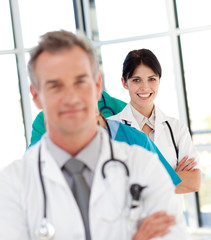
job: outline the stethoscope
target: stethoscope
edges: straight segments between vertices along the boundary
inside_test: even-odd
[[[47,198],[46,191],[41,171],[41,147],[39,147],[38,160],[38,168],[40,181],[43,194],[43,217],[40,224],[36,227],[35,234],[39,240],[50,240],[54,237],[55,233],[55,229],[53,225],[48,221],[47,214]],[[129,177],[130,175],[128,167],[123,161],[115,158],[114,155],[113,148],[111,140],[109,136],[109,141],[110,151],[111,155],[109,160],[105,161],[102,167],[102,175],[104,180],[106,177],[105,171],[106,167],[106,165],[110,163],[111,162],[116,162],[120,164],[125,168],[126,176]],[[138,206],[141,192],[145,187],[143,187],[138,184],[132,184],[130,188],[130,192],[132,197],[132,201],[131,208],[133,208]],[[109,133],[110,136],[111,132],[109,126],[106,122]]]
[[[48,221],[47,216],[47,199],[46,192],[42,175],[41,170],[41,147],[39,147],[38,160],[38,169],[41,186],[43,194],[43,206],[44,204],[43,211],[43,217],[40,223],[37,227],[35,231],[35,235],[36,235],[38,239],[43,240],[48,240],[52,239],[55,234],[55,229],[53,225]]]
[[[104,95],[102,93],[102,99],[104,103],[104,106],[99,109],[100,112],[102,112],[102,110],[107,109],[111,111],[112,115],[115,115],[115,113],[113,109],[111,107],[107,106]]]

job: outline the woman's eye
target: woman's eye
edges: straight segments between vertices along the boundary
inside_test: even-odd
[[[140,82],[140,79],[133,79],[133,82]]]
[[[152,81],[156,81],[156,78],[151,78],[148,80]]]

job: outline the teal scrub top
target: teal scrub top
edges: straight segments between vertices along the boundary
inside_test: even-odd
[[[168,162],[164,157],[156,146],[151,140],[145,133],[141,132],[136,129],[121,123],[121,122],[115,120],[111,120],[107,119],[107,122],[109,126],[111,132],[111,136],[114,140],[127,143],[130,145],[138,145],[148,150],[157,154],[161,162],[166,169],[170,176],[175,186],[182,182],[180,178]]]
[[[103,114],[105,118],[115,115],[122,111],[123,109],[123,108],[128,104],[118,99],[112,97],[107,93],[104,91],[103,90],[102,95],[101,99],[98,102],[98,107],[99,111]]]

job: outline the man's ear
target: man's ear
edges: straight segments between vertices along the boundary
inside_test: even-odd
[[[126,89],[128,89],[128,86],[126,81],[125,83],[123,76],[121,79],[123,87]]]
[[[99,73],[96,80],[96,85],[97,97],[98,101],[101,97],[102,95],[102,77],[100,73]]]
[[[30,91],[32,95],[33,99],[33,100],[35,104],[38,108],[38,109],[42,109],[42,106],[39,96],[37,89],[32,85],[30,85]]]

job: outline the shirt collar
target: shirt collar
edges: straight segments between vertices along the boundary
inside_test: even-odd
[[[130,106],[134,117],[138,123],[141,130],[145,124],[146,124],[152,128],[153,130],[155,127],[155,108],[154,108],[150,117],[148,118],[146,117],[134,108],[131,104],[130,102]]]
[[[74,157],[84,163],[90,170],[94,172],[99,158],[100,153],[101,139],[99,130],[99,128],[95,137],[94,137],[90,143],[86,146]],[[55,144],[50,138],[48,134],[47,135],[46,140],[48,149],[55,160],[59,167],[60,168],[62,168],[67,161],[71,158],[72,158],[71,154],[68,153],[64,150]]]

